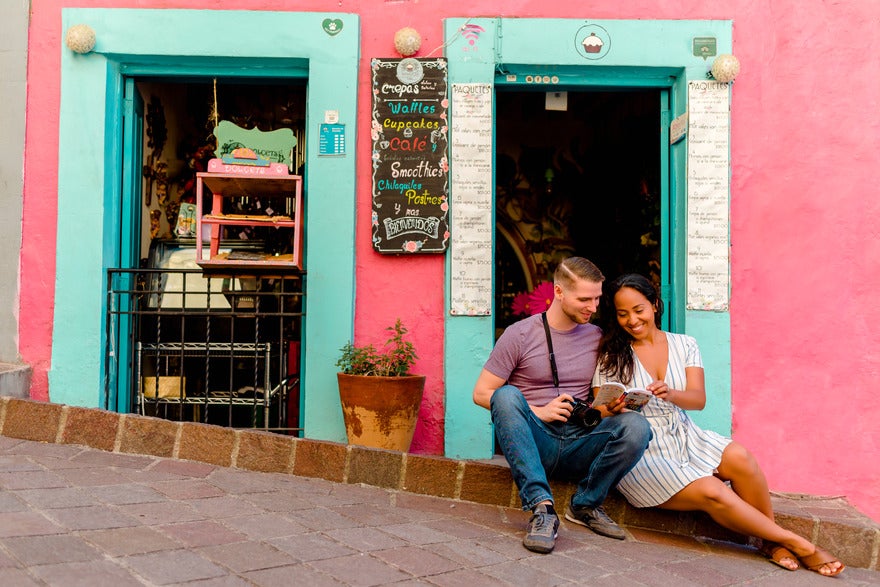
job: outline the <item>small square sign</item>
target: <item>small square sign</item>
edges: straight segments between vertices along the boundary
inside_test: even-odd
[[[702,57],[704,60],[717,54],[717,39],[714,37],[695,37],[693,40],[693,53],[695,56]]]

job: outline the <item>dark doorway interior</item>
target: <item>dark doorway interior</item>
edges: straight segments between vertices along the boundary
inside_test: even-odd
[[[207,162],[215,156],[216,141],[213,132],[219,121],[229,121],[242,128],[270,131],[282,128],[292,128],[299,144],[304,143],[306,91],[306,80],[270,80],[207,78],[179,79],[141,78],[137,84],[145,105],[144,179],[142,217],[142,258],[147,257],[151,239],[178,237],[175,225],[181,204],[195,202],[195,173],[207,170]],[[304,174],[303,149],[296,149],[293,174]]]
[[[525,309],[522,304],[541,281],[552,281],[552,272],[559,261],[570,255],[585,256],[597,264],[609,280],[624,272],[641,272],[660,282],[660,91],[652,89],[633,90],[567,91],[567,108],[563,111],[546,109],[546,92],[498,90],[496,97],[496,333],[527,314],[537,312],[546,296],[534,295]]]

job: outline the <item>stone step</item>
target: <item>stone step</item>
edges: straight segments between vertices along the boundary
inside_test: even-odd
[[[28,398],[31,376],[31,369],[29,365],[6,363],[0,363],[0,396],[20,398]]]
[[[182,459],[251,470],[320,478],[337,483],[362,484],[418,494],[519,509],[519,500],[509,469],[503,459],[477,461],[411,454],[294,437],[250,429],[236,429],[190,422],[177,422],[150,417],[4,397],[0,397],[0,435],[50,443],[79,444],[106,451]],[[778,523],[837,554],[848,566],[880,571],[880,525],[851,505],[843,496],[817,496],[775,493],[772,497]],[[744,544],[750,540],[720,527],[702,512],[669,512],[653,508],[641,509],[631,507],[616,491],[609,496],[604,506],[609,515],[624,526]],[[575,487],[568,483],[552,483],[556,503],[566,503]]]

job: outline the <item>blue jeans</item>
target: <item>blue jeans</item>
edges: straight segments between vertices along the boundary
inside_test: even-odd
[[[515,482],[518,488],[524,510],[530,510],[541,501],[553,499],[548,479],[555,478],[577,483],[577,489],[572,498],[572,503],[577,506],[590,508],[602,505],[608,493],[635,464],[640,459],[652,436],[647,420],[639,413],[628,411],[612,417],[603,418],[600,424],[590,432],[577,424],[560,422],[546,423],[535,416],[519,389],[511,385],[505,385],[494,391],[491,400],[491,415],[500,447],[509,464]]]

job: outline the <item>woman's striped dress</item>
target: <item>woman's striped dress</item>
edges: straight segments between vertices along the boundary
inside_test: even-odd
[[[662,504],[687,485],[698,479],[712,475],[720,462],[722,453],[731,440],[712,431],[702,430],[689,417],[685,411],[671,403],[653,398],[641,409],[651,426],[653,437],[642,458],[620,482],[617,487],[630,503],[637,507],[648,507]],[[683,390],[686,386],[685,367],[702,367],[701,356],[695,338],[686,335],[666,333],[669,351],[665,380],[669,388]],[[653,381],[634,353],[634,382],[623,382],[628,387],[645,387]],[[593,381],[594,388],[609,380],[597,371]]]

